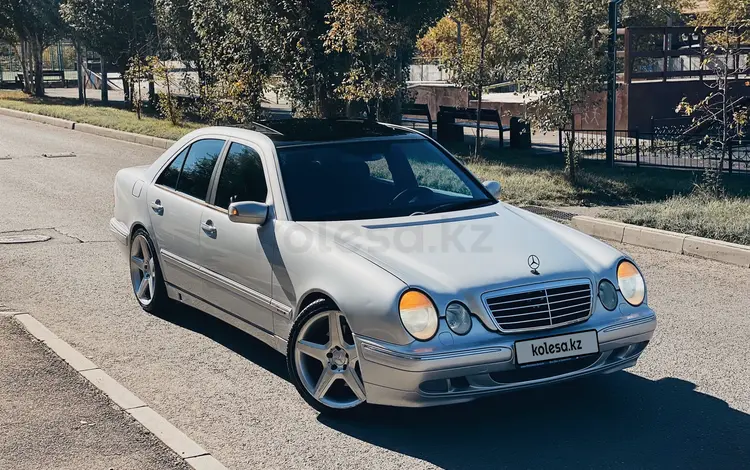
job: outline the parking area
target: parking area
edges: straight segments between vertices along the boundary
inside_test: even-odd
[[[303,402],[287,379],[284,359],[265,345],[207,315],[182,307],[155,317],[140,310],[131,293],[126,262],[106,229],[113,206],[112,187],[115,173],[119,168],[152,163],[160,150],[0,116],[0,159],[0,193],[0,234],[43,234],[51,239],[37,244],[0,244],[0,304],[27,311],[101,367],[230,468],[451,468],[662,468],[750,468],[750,365],[747,342],[750,337],[750,270],[700,259],[628,246],[617,246],[637,259],[648,282],[650,303],[659,316],[658,332],[636,368],[621,373],[495,397],[459,406],[418,410],[371,408],[354,420],[335,420],[318,415]],[[0,430],[18,433],[15,422],[0,414]],[[43,158],[41,154],[74,152],[75,157]]]

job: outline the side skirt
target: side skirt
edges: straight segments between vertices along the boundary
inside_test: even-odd
[[[216,306],[190,294],[182,290],[171,284],[166,283],[168,296],[172,299],[207,313],[247,333],[285,355],[287,351],[287,341],[271,333],[257,327],[230,313],[223,310]]]

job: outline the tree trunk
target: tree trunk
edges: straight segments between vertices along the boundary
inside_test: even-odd
[[[76,58],[77,80],[79,102],[85,105],[85,96],[84,92],[85,86],[82,66],[83,64],[81,50],[80,45],[76,40],[75,44]]]
[[[205,92],[204,87],[206,83],[206,78],[204,69],[200,59],[196,61],[196,69],[198,77],[198,92],[199,98],[201,102],[205,102]]]
[[[100,58],[101,62],[101,97],[102,104],[107,105],[109,102],[108,92],[107,63],[107,59],[103,56]]]
[[[484,66],[486,46],[486,37],[482,39],[480,51],[480,58],[479,62],[477,86],[478,90],[477,97],[477,110],[476,108],[477,116],[476,129],[475,152],[475,158],[479,158],[479,150],[481,139],[480,137],[481,133],[481,113],[483,98],[484,70]]]
[[[34,95],[40,98],[43,98],[45,94],[44,90],[43,73],[43,61],[42,57],[43,49],[38,37],[34,36],[32,41],[32,47],[34,71]]]
[[[397,63],[396,77],[399,88],[392,102],[392,106],[390,110],[390,122],[395,124],[402,125],[402,107],[405,99],[403,86],[404,82],[404,63],[403,52],[399,50],[399,57]]]
[[[725,47],[724,62],[722,68],[722,73],[719,79],[719,88],[721,99],[721,156],[718,162],[713,176],[710,181],[712,186],[711,190],[714,197],[718,198],[721,195],[723,166],[726,158],[728,142],[729,138],[728,127],[731,124],[728,122],[729,116],[728,112],[729,74],[730,45],[728,43]]]
[[[571,119],[571,128],[570,135],[568,139],[567,159],[567,163],[566,167],[567,171],[567,176],[571,184],[575,184],[577,177],[577,165],[575,151],[575,115],[573,115]]]
[[[22,70],[23,80],[23,91],[27,94],[31,95],[31,84],[30,73],[28,65],[28,58],[29,54],[28,47],[28,41],[22,39],[20,43],[20,53]]]
[[[124,79],[122,80],[124,100],[126,103],[129,102],[132,104],[134,104],[132,97],[133,96],[132,91],[134,88],[132,85],[133,82],[130,80]],[[121,75],[126,78],[126,72]]]
[[[156,109],[156,102],[157,98],[155,88],[155,83],[153,75],[149,75],[148,86],[148,97],[150,106],[152,110]],[[168,74],[168,71],[165,71],[165,74]]]

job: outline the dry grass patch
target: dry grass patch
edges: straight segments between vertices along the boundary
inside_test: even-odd
[[[628,223],[677,232],[735,243],[750,245],[750,198],[740,198],[712,199],[698,196],[677,196],[662,202],[637,205],[624,210],[607,214],[608,217]]]

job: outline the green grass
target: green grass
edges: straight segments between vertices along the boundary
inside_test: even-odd
[[[665,200],[676,195],[686,195],[692,192],[696,182],[700,180],[700,174],[687,171],[622,167],[609,167],[603,162],[583,161],[579,168],[578,182],[574,185],[565,178],[563,158],[554,154],[540,154],[530,151],[515,151],[506,149],[502,151],[485,151],[484,158],[478,160],[468,157],[466,151],[456,151],[457,155],[464,160],[472,171],[483,180],[498,180],[503,188],[502,199],[513,204],[551,206],[618,206]],[[728,195],[742,197],[750,197],[750,177],[745,176],[725,177]]]
[[[107,107],[96,104],[84,106],[80,105],[74,100],[59,98],[47,98],[41,99],[28,97],[22,93],[2,91],[0,95],[0,107],[54,117],[124,131],[148,135],[163,138],[176,140],[193,130],[203,126],[195,123],[187,122],[180,126],[174,126],[169,122],[155,117],[145,116],[138,120],[134,111],[112,107]]]
[[[689,234],[697,236],[741,244],[750,245],[750,199],[744,198],[709,199],[699,196],[677,196],[661,202],[633,206],[624,210],[610,213],[608,217],[628,223]]]

